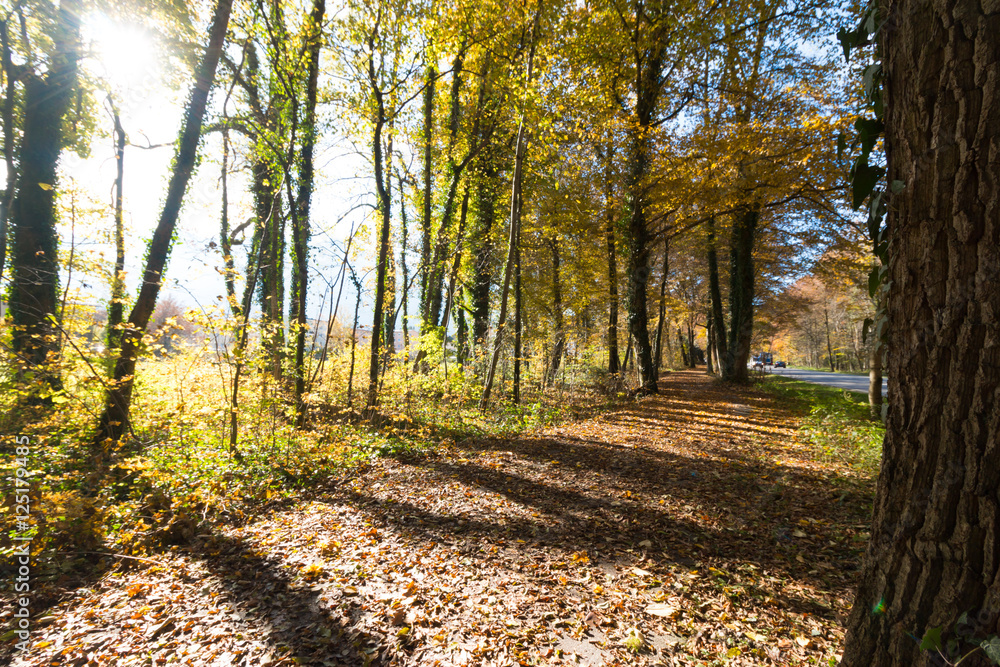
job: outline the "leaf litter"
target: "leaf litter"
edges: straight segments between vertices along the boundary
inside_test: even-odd
[[[821,459],[796,432],[796,416],[774,398],[756,390],[727,388],[694,371],[666,377],[661,394],[595,418],[512,440],[468,440],[416,457],[377,460],[280,512],[244,526],[223,526],[188,546],[157,555],[155,564],[130,562],[52,607],[33,629],[31,650],[13,657],[14,665],[497,665],[768,665],[824,664],[838,657],[866,533],[873,480],[851,469]]]

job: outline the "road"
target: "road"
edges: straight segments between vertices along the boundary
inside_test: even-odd
[[[783,376],[802,381],[835,387],[867,394],[869,384],[869,380],[867,376],[852,375],[819,371],[812,371],[789,368],[785,369],[777,368],[773,370],[774,374]],[[887,390],[887,380],[883,377],[883,396]]]

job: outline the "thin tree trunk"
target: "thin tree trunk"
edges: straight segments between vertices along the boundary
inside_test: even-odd
[[[362,284],[351,268],[352,280],[356,290],[356,300],[352,328],[350,368],[348,382],[347,406],[351,408],[353,397],[353,383],[356,359],[357,331],[362,290]]]
[[[409,330],[408,298],[409,294],[409,271],[407,261],[408,237],[408,223],[406,213],[406,207],[404,187],[404,179],[399,175],[398,180],[400,203],[401,245],[399,262],[402,272],[402,280],[403,290],[401,295],[402,319],[402,332],[404,349],[409,350],[410,345]]]
[[[316,108],[318,96],[318,79],[321,49],[323,41],[322,27],[325,10],[325,0],[314,0],[306,31],[308,60],[305,104],[298,172],[298,190],[294,204],[297,214],[293,217],[292,248],[294,265],[293,294],[295,319],[294,386],[294,400],[296,408],[296,424],[300,429],[305,423],[305,412],[303,401],[305,390],[305,342],[308,329],[307,310],[308,278],[308,250],[310,234],[310,213],[314,176],[314,153],[317,134],[316,123]]]
[[[562,293],[560,279],[560,254],[557,239],[553,237],[548,243],[552,259],[552,275],[553,323],[554,343],[552,356],[546,376],[546,385],[551,386],[555,381],[565,348],[564,315],[562,301]]]
[[[614,140],[609,140],[604,154],[599,156],[604,158],[605,164],[604,175],[605,233],[609,298],[609,304],[607,338],[608,354],[608,369],[609,375],[614,376],[621,372],[621,366],[618,347],[618,330],[619,308],[617,257],[615,230],[613,178]]]
[[[114,235],[116,256],[112,279],[106,338],[108,355],[109,359],[113,358],[120,346],[126,289],[124,281],[125,253],[123,213],[123,192],[124,152],[126,141],[126,136],[120,121],[119,113],[109,95],[108,100],[111,106],[114,127],[116,172],[114,208]]]
[[[241,307],[236,295],[235,281],[236,277],[235,261],[233,255],[229,216],[228,178],[230,147],[228,127],[224,127],[222,132],[223,140],[223,156],[221,174],[221,194],[220,247],[223,253],[225,269],[225,287],[229,306],[233,316],[238,319],[241,315]]]
[[[654,368],[658,377],[660,367],[662,360],[662,351],[663,335],[665,330],[666,310],[666,289],[669,272],[669,236],[664,234],[664,253],[663,257],[658,312],[658,321],[655,339]]]
[[[510,231],[508,253],[501,295],[501,304],[496,332],[494,336],[492,355],[479,407],[481,411],[485,411],[488,405],[503,342],[504,329],[506,322],[508,299],[513,268],[516,260],[520,230],[521,208],[521,186],[524,156],[526,145],[526,99],[522,104],[516,143],[514,171],[512,181],[512,200],[510,218]],[[540,1],[539,6],[535,13],[530,37],[531,43],[528,58],[525,85],[525,98],[533,77],[533,66],[542,6]]]
[[[521,256],[520,235],[519,229],[516,247],[514,287],[515,295],[515,309],[514,352],[513,389],[512,396],[514,404],[519,404],[521,399],[522,352],[523,330],[522,314],[523,316]]]
[[[426,68],[423,113],[423,188],[421,226],[422,239],[420,269],[421,273],[420,280],[421,290],[420,294],[421,304],[422,331],[426,331],[430,300],[431,247],[433,178],[433,141],[434,119],[435,85],[437,78],[437,72],[433,56],[427,55],[428,63]]]
[[[383,167],[383,155],[382,134],[386,119],[386,113],[382,91],[378,83],[374,61],[374,46],[369,37],[368,69],[369,83],[376,102],[376,116],[372,142],[372,150],[377,200],[377,208],[380,218],[374,309],[371,342],[369,377],[366,408],[372,417],[378,401],[378,387],[380,359],[380,337],[384,316],[385,294],[389,249],[391,201],[385,182],[385,171]]]
[[[717,369],[720,375],[725,375],[724,363],[727,357],[728,352],[726,340],[726,331],[721,294],[718,263],[716,230],[714,217],[710,217],[706,223],[707,239],[707,255],[709,274],[709,290],[711,314],[712,339],[717,357]]]
[[[106,392],[104,411],[99,422],[95,443],[102,446],[107,442],[118,442],[130,426],[130,408],[139,345],[156,303],[183,198],[195,164],[203,119],[209,94],[212,88],[230,17],[233,0],[218,0],[209,34],[208,46],[196,71],[196,79],[185,114],[184,125],[174,162],[174,166],[161,216],[149,245],[142,286],[128,319],[122,338],[121,349],[114,371],[114,381]]]
[[[828,351],[828,359],[831,372],[835,372],[834,361],[834,357],[832,348],[828,310],[826,305],[824,305],[824,313],[826,332],[826,339]]]

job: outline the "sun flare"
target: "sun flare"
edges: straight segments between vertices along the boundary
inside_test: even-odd
[[[113,85],[124,88],[133,88],[156,79],[159,65],[155,39],[149,32],[138,26],[115,23],[103,16],[98,15],[89,24],[96,67],[96,73]]]

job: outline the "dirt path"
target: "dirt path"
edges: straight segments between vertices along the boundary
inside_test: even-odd
[[[108,576],[51,611],[33,635],[37,646],[13,664],[222,665],[703,665],[825,664],[838,653],[867,523],[871,483],[844,469],[821,463],[796,439],[794,414],[755,390],[736,391],[712,383],[700,372],[670,374],[661,394],[621,411],[516,441],[466,441],[419,460],[383,460],[309,501],[250,525],[205,537],[195,549],[159,556],[162,566],[143,566]]]

